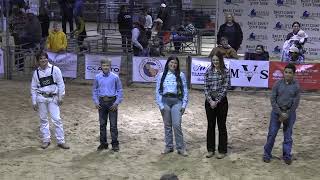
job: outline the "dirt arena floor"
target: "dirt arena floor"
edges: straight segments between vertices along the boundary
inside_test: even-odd
[[[99,132],[98,115],[91,99],[91,86],[72,83],[66,83],[66,95],[64,103],[61,109],[67,141],[71,147],[70,151],[57,148],[54,137],[53,142],[46,151],[40,148],[39,127],[38,117],[31,107],[30,88],[29,82],[0,80],[0,179],[7,180],[21,179],[58,180],[62,179],[71,180],[81,179],[140,180],[158,180],[163,173],[176,173],[181,180],[209,180],[213,179],[234,180],[277,179],[281,180],[292,179],[320,179],[320,147],[319,114],[320,94],[302,95],[301,101],[293,134],[294,144],[293,148],[294,160],[292,165],[288,166],[281,160],[282,148],[282,129],[280,129],[273,153],[276,157],[268,164],[262,162],[263,146],[265,142],[269,123],[269,115],[271,110],[268,91],[261,91],[257,93],[239,92],[230,92],[228,96],[229,100],[229,110],[227,123],[229,138],[229,154],[225,159],[219,160],[215,158],[205,159],[206,149],[206,135],[207,121],[205,116],[203,91],[191,90],[189,102],[182,124],[189,155],[189,157],[182,157],[175,152],[168,155],[160,155],[164,147],[164,132],[162,119],[154,98],[154,88],[124,87],[124,100],[119,109],[119,117],[118,121],[120,148],[120,152],[115,153],[110,150],[99,152],[95,151],[99,143]]]

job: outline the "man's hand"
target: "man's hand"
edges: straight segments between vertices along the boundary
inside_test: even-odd
[[[217,101],[215,101],[211,100],[212,101],[209,101],[210,106],[213,110],[217,105]]]
[[[118,105],[119,104],[113,104],[110,108],[109,110],[112,111],[117,111]]]
[[[101,107],[98,103],[96,106],[95,104],[96,109],[101,109]]]
[[[62,100],[58,100],[58,106],[61,106],[63,104],[63,100],[61,99]]]
[[[33,107],[34,111],[38,111],[38,105],[37,104],[33,104]]]
[[[185,108],[181,108],[180,113],[181,111],[181,115],[183,115],[185,111]]]
[[[282,112],[281,114],[280,112],[279,120],[281,123],[285,122],[288,118],[289,117],[287,113]]]

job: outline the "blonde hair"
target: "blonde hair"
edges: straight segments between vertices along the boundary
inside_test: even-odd
[[[104,58],[100,60],[100,63],[103,64],[107,64],[111,65],[111,60],[108,58]]]

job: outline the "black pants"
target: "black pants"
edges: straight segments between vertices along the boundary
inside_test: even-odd
[[[205,101],[205,106],[208,124],[207,135],[207,148],[208,152],[215,152],[215,131],[216,121],[218,125],[219,136],[219,139],[218,152],[223,154],[227,153],[227,141],[228,139],[227,134],[226,121],[228,110],[228,103],[227,96],[220,101],[214,109],[211,108],[209,102]]]
[[[63,7],[61,7],[62,24],[62,28],[64,33],[68,33],[66,31],[66,24],[68,21],[69,25],[69,29],[71,33],[74,30],[73,25],[73,8]]]
[[[122,43],[122,47],[124,52],[129,52],[133,51],[131,49],[132,33],[129,31],[121,31],[123,32],[119,32],[121,33]]]

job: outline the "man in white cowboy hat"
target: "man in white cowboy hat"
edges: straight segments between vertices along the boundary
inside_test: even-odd
[[[163,30],[169,30],[169,26],[168,22],[170,21],[169,18],[169,14],[167,6],[165,3],[163,3],[160,5],[160,9],[159,12],[157,16],[157,18],[160,18],[163,22]]]
[[[294,45],[292,45],[289,49],[289,56],[288,61],[296,64],[300,64],[304,63],[304,55],[300,53],[299,49]]]

